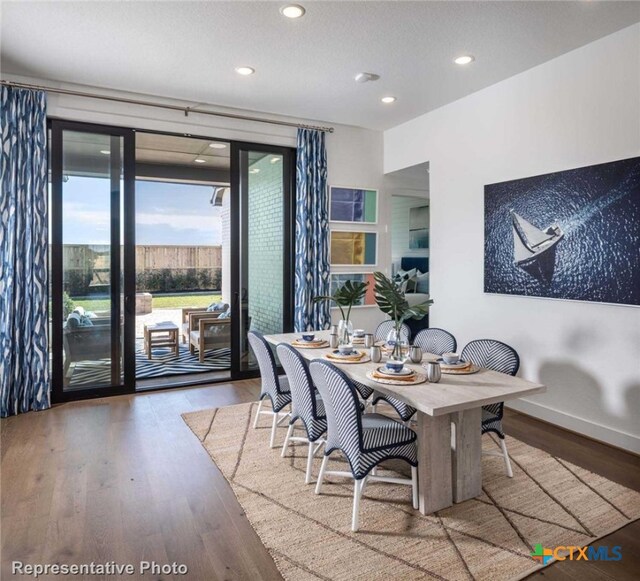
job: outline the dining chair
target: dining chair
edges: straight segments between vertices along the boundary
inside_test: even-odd
[[[374,342],[386,341],[389,332],[395,328],[395,323],[391,320],[384,321],[378,325],[374,333]],[[354,386],[362,398],[365,401],[374,393],[373,389],[354,380]],[[410,329],[404,322],[401,327],[401,340],[408,343],[410,339]]]
[[[305,484],[311,483],[313,458],[325,442],[323,437],[327,428],[327,421],[323,402],[312,381],[306,361],[290,344],[280,343],[276,348],[280,362],[287,376],[291,394],[291,413],[288,430],[282,450],[281,456],[285,457],[290,441],[308,442],[308,448],[307,463],[305,477]],[[292,435],[299,419],[306,432],[306,437],[300,437]]]
[[[258,362],[261,379],[261,390],[258,409],[255,418],[253,428],[257,428],[258,421],[261,414],[271,415],[273,417],[270,441],[270,448],[274,447],[277,427],[289,417],[289,412],[284,412],[284,416],[280,419],[280,412],[291,403],[291,395],[287,376],[278,376],[274,357],[268,343],[260,333],[250,330],[247,335],[251,347]],[[272,410],[262,410],[263,401],[265,397],[270,398],[272,405]]]
[[[375,341],[379,341],[383,340],[386,341],[388,335],[391,331],[395,329],[395,322],[392,320],[388,320],[381,322],[377,327],[374,336]],[[404,323],[402,323],[400,332],[401,340],[408,344],[410,340],[411,332],[409,327]]]
[[[489,339],[480,339],[469,342],[463,349],[461,353],[461,359],[470,361],[480,367],[515,376],[519,368],[520,362],[517,352],[510,346],[500,341]],[[498,436],[501,448],[501,453],[490,451],[482,452],[487,455],[503,456],[508,477],[514,477],[507,449],[502,423],[504,407],[504,402],[483,406],[481,426],[482,434],[493,432]]]
[[[360,501],[366,484],[370,481],[378,481],[412,486],[412,500],[414,508],[418,508],[417,457],[417,437],[415,432],[400,422],[379,414],[362,414],[357,393],[352,381],[339,369],[329,362],[317,359],[312,361],[309,366],[311,376],[324,402],[327,420],[327,431],[324,455],[315,490],[315,494],[320,494],[324,477],[328,475],[349,477],[354,479],[352,522],[352,532],[359,530],[359,513]],[[411,467],[412,479],[375,475],[371,472],[382,462],[393,458],[406,461]],[[325,470],[329,457],[337,449],[346,456],[351,472]]]
[[[456,339],[452,334],[445,330],[437,328],[429,328],[420,331],[414,339],[413,344],[421,347],[422,351],[438,355],[449,352],[455,352],[457,345]],[[416,409],[399,399],[392,396],[386,395],[376,392],[372,400],[372,408],[375,412],[375,405],[380,401],[384,401],[391,405],[396,411],[402,420],[406,422],[415,414]]]
[[[440,355],[450,352],[456,352],[457,346],[457,342],[453,334],[443,329],[432,327],[420,331],[413,340],[413,344],[418,346],[425,352]]]

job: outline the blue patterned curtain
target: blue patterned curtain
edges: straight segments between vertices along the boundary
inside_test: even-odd
[[[324,132],[306,129],[298,129],[297,142],[296,232],[295,315],[294,322],[296,331],[327,329],[330,324],[330,305],[325,302],[314,304],[313,297],[320,295],[327,295],[330,291],[328,249],[328,210],[327,187],[327,164]]]
[[[4,417],[31,410],[41,410],[50,407],[50,392],[47,333],[48,291],[47,258],[48,245],[46,96],[44,92],[3,87],[1,93],[2,168],[1,173],[0,227],[0,414]]]

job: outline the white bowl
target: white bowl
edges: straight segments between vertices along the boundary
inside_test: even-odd
[[[344,345],[339,345],[338,349],[339,353],[343,355],[347,355],[351,354],[353,350],[353,346],[350,344],[342,344]]]
[[[442,357],[445,363],[450,364],[455,364],[459,361],[460,357],[459,354],[450,352],[448,353],[443,353]]]

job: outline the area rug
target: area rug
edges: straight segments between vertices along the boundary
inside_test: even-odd
[[[292,445],[285,458],[280,458],[281,448],[269,449],[270,419],[263,415],[256,430],[252,428],[257,402],[183,414],[183,418],[229,482],[246,515],[285,579],[299,581],[317,579],[329,580],[418,579],[497,581],[519,579],[544,566],[531,556],[537,547],[584,546],[640,517],[640,494],[510,437],[508,441],[515,477],[506,477],[501,457],[483,456],[483,495],[425,517],[411,508],[410,487],[379,483],[367,484],[361,505],[359,533],[350,532],[353,483],[345,478],[327,478],[321,496],[314,495],[314,486],[304,484],[307,445]],[[328,469],[345,469],[344,460],[330,461]],[[497,448],[497,443],[485,435],[482,446]],[[279,429],[277,443],[282,444],[286,427]],[[320,461],[315,460],[314,475],[318,473]]]
[[[172,349],[162,347],[153,349],[153,359],[149,360],[142,346],[138,345],[136,352],[136,379],[145,379],[223,370],[230,369],[230,348],[211,349],[206,351],[204,362],[200,364],[197,352],[192,356],[187,345],[179,344],[179,355],[176,357]],[[104,360],[80,362],[73,365],[72,374],[69,384],[73,387],[101,383],[109,383],[111,379],[111,363],[109,359]]]

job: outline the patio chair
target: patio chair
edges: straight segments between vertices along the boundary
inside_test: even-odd
[[[64,366],[64,372],[66,377],[71,363],[75,363],[85,361],[96,361],[102,359],[107,359],[111,357],[111,317],[99,317],[91,320],[91,326],[74,326],[68,322],[65,325],[63,332]]]
[[[192,329],[189,323],[189,317],[191,313],[207,313],[212,318],[216,318],[229,309],[229,304],[222,302],[216,304],[217,309],[209,312],[206,307],[187,307],[181,309],[181,328],[182,342],[185,343],[190,342],[190,333]],[[197,330],[195,327],[193,330]]]
[[[227,316],[223,317],[218,313],[206,312],[191,312],[189,315],[189,327],[191,330],[189,334],[189,346],[190,352],[193,356],[197,348],[200,363],[204,363],[205,353],[206,349],[216,348],[229,347],[231,342],[231,318]]]

